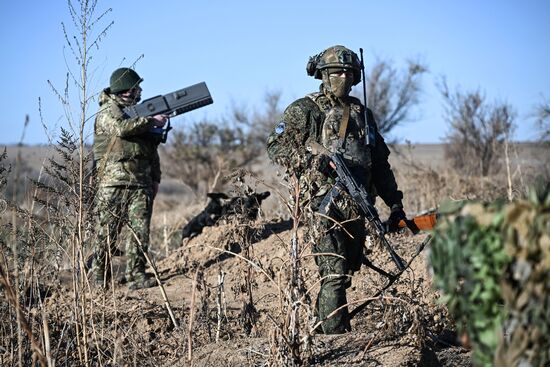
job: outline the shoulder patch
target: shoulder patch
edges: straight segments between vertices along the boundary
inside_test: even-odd
[[[286,124],[285,124],[284,120],[281,120],[278,124],[275,129],[275,133],[279,135],[283,133],[285,129]]]

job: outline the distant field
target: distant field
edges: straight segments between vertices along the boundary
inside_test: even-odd
[[[443,168],[446,164],[444,153],[445,144],[417,144],[410,147],[403,145],[398,145],[397,148],[398,153],[394,152],[390,157],[392,162],[398,165],[404,160],[403,156],[408,158],[412,157],[416,162],[420,163],[424,166],[432,168]],[[549,163],[547,161],[550,157],[550,147],[534,143],[516,143],[510,151],[510,160],[512,165],[525,165],[531,167]]]
[[[8,146],[4,146],[7,151],[9,161],[14,161],[19,154],[21,154],[21,158],[28,166],[34,170],[39,171],[44,164],[48,158],[53,157],[55,150],[50,146],[23,146],[19,147],[17,146],[12,145]]]
[[[425,191],[428,181],[421,177],[411,178],[409,166],[412,162],[415,166],[441,173],[451,171],[446,164],[443,144],[418,144],[410,146],[399,145],[394,148],[390,157],[390,162],[395,171],[400,187],[408,197],[420,187]],[[550,167],[548,161],[550,157],[550,148],[539,144],[529,143],[514,144],[509,153],[511,174],[517,188],[518,181],[539,174],[547,176],[550,172]],[[164,203],[170,207],[184,205],[203,204],[206,199],[202,193],[193,192],[185,183],[185,178],[169,177],[170,168],[166,159],[161,158],[164,172],[157,203],[164,208]],[[13,165],[18,154],[20,154],[22,163],[19,167],[19,177],[38,177],[42,166],[55,155],[55,150],[48,146],[17,146],[11,145],[6,147],[8,155],[8,161]],[[279,190],[284,196],[286,190],[282,184],[276,167],[271,164],[264,152],[254,164],[246,168],[254,173],[260,182],[257,190]],[[264,202],[264,208],[273,213],[280,213],[284,211],[277,194],[273,195]],[[30,181],[21,179],[17,185],[18,196],[23,195],[29,188]],[[502,186],[506,186],[506,178],[500,177],[496,182]],[[445,190],[455,190],[449,182],[444,184]],[[475,186],[474,180],[470,180],[470,184]],[[421,203],[420,206],[430,205],[427,203]],[[171,166],[178,163],[170,162]],[[456,183],[461,187],[465,184]],[[10,178],[13,179],[13,173]]]
[[[444,144],[418,144],[410,146],[398,145],[393,151],[390,157],[390,162],[394,167],[398,168],[412,159],[416,163],[421,165],[426,168],[439,169],[445,168],[446,162],[444,156]],[[543,166],[548,166],[548,160],[550,157],[550,149],[548,145],[544,146],[539,144],[531,143],[516,143],[510,153],[510,160],[512,165],[533,168]],[[54,149],[50,146],[23,146],[9,145],[4,147],[7,149],[8,159],[12,163],[18,154],[20,154],[25,167],[25,171],[29,171],[38,173],[48,158],[52,158],[55,153]],[[258,162],[252,167],[254,171],[264,173],[268,176],[273,176],[275,173],[264,154],[260,158]]]

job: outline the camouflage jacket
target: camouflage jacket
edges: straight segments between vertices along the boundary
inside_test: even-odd
[[[320,173],[321,158],[312,154],[307,148],[310,141],[316,141],[333,153],[336,149],[342,152],[348,166],[356,178],[373,197],[379,195],[389,207],[402,206],[402,194],[398,188],[388,160],[390,152],[383,138],[378,132],[372,111],[367,109],[371,138],[375,144],[365,145],[365,134],[364,107],[358,99],[349,96],[346,102],[350,107],[350,115],[343,145],[340,147],[339,130],[344,108],[322,93],[314,93],[293,102],[284,111],[282,119],[268,138],[267,151],[271,160],[285,168],[288,175],[298,177],[302,198],[312,200],[327,193],[335,180]]]
[[[148,118],[140,117],[130,118],[122,111],[128,104],[118,97],[105,91],[101,93],[99,103],[100,109],[96,117],[94,128],[94,142],[93,147],[95,167],[100,186],[119,186],[150,187],[153,182],[160,182],[161,176],[159,157],[157,149],[158,143],[145,136],[152,126]]]

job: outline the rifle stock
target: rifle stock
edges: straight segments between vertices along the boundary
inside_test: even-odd
[[[414,224],[419,230],[426,231],[432,230],[435,226],[437,222],[437,214],[435,212],[416,216],[409,220],[401,220],[398,224],[399,228],[411,227],[410,222],[414,223]]]

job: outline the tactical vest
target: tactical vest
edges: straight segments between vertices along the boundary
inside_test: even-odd
[[[320,143],[331,152],[339,151],[343,156],[349,168],[357,179],[362,183],[369,193],[374,193],[374,189],[371,176],[373,139],[370,139],[371,143],[367,146],[365,123],[361,105],[357,103],[350,103],[349,117],[346,130],[343,141],[341,143],[339,131],[343,119],[344,109],[340,106],[333,106],[328,98],[323,93],[313,93],[306,96],[315,102],[324,115],[324,120],[320,129]],[[374,126],[368,130],[375,131]]]
[[[143,158],[147,158],[150,149],[143,149],[147,146],[153,144],[147,140],[146,136],[136,136],[123,138],[116,136],[112,136],[105,134],[94,133],[94,142],[93,146],[94,160],[99,163],[106,155],[109,161],[120,161]]]
[[[151,142],[154,147],[155,143],[151,141],[145,133],[140,135],[128,136],[123,138],[100,131],[97,125],[100,121],[107,121],[116,117],[110,115],[109,109],[116,108],[110,111],[118,111],[121,107],[117,105],[112,98],[102,106],[103,110],[99,112],[96,118],[96,125],[94,129],[94,145],[93,143],[94,161],[98,162],[107,156],[108,160],[112,162],[141,158],[146,158],[150,155],[151,146]],[[118,113],[123,114],[121,109]]]
[[[109,111],[108,109],[115,106],[104,105],[105,109],[98,114],[96,118],[96,125],[94,131],[94,142],[93,147],[95,167],[103,185],[127,185],[150,186],[152,179],[152,169],[151,164],[152,158],[156,153],[157,144],[147,139],[144,134],[122,137],[114,135],[114,132],[104,131],[99,127],[110,120],[114,124],[117,117],[111,115],[113,110]]]

